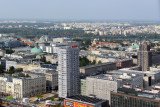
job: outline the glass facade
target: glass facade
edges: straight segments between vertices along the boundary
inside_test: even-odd
[[[123,94],[115,93],[111,93],[111,97],[110,102],[111,106],[109,107],[160,107],[160,101],[152,99],[145,98],[134,96],[127,95]]]

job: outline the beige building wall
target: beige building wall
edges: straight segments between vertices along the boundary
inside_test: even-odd
[[[35,70],[41,68],[41,66],[40,65],[28,64],[17,64],[16,68],[23,68],[23,71],[28,71]]]
[[[12,78],[4,77],[0,77],[0,85],[5,84],[7,84],[2,86],[6,87],[2,89],[1,87],[0,90],[1,91],[2,91],[11,95],[16,98],[20,98],[29,97],[27,98],[38,95],[39,94],[44,94],[46,91],[46,81],[45,77],[41,76],[36,76],[36,77],[20,78]]]

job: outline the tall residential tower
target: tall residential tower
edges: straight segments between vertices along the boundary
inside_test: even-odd
[[[79,84],[80,85],[79,68],[79,49],[77,45],[70,46],[69,44],[69,46],[65,46],[59,47],[58,54],[58,83],[59,93],[59,97],[65,98],[68,97],[79,94],[80,90]]]
[[[144,43],[142,44],[140,44],[140,48],[138,54],[138,66],[140,67],[140,71],[145,71],[149,70],[149,67],[152,66],[152,52],[150,52],[150,46]]]

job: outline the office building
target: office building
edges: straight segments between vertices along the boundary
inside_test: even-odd
[[[135,91],[135,89],[131,89],[121,88],[116,91],[118,92],[111,92],[110,105],[110,107],[160,107],[160,102],[159,98],[155,98],[158,97],[159,91],[157,90],[152,91],[152,94],[151,92],[147,93],[149,92]]]
[[[145,44],[141,44],[140,49],[139,47],[138,58],[138,66],[140,67],[140,71],[148,71],[150,66],[152,66],[152,52],[150,52],[150,46]]]
[[[58,85],[59,93],[59,97],[65,98],[71,96],[79,94],[80,90],[80,85],[79,68],[79,47],[78,49],[77,45],[73,45],[75,46],[65,46],[59,47],[58,54],[58,69],[57,67],[58,73]]]
[[[122,87],[123,86],[127,86],[135,88],[135,87],[139,87],[143,88],[143,76],[141,75],[130,73],[131,74],[127,73],[129,74],[125,73],[124,73],[122,74],[104,74],[93,76],[87,77],[86,80],[86,95],[88,96],[92,96],[92,95],[96,96],[96,97],[101,99],[110,100],[110,91],[114,91],[116,92],[118,88]],[[84,93],[85,93],[85,92],[81,92]]]
[[[130,74],[141,75],[143,78],[143,88],[148,88],[153,85],[158,83],[160,80],[159,76],[160,78],[160,71],[151,71],[141,72],[137,70],[131,70],[131,68],[123,68],[125,69],[121,69],[108,72],[108,73],[115,74]]]

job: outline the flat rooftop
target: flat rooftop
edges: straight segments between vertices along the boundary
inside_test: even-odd
[[[105,63],[98,64],[92,65],[90,65],[82,67],[79,68],[89,68],[101,66],[109,64],[115,64],[113,63],[117,64],[114,62],[109,62]]]
[[[89,97],[80,95],[75,95],[77,96],[72,96],[65,99],[69,100],[73,100],[72,99],[77,101],[78,102],[82,102],[87,103],[96,104],[100,102],[102,102],[106,101],[101,99]]]

